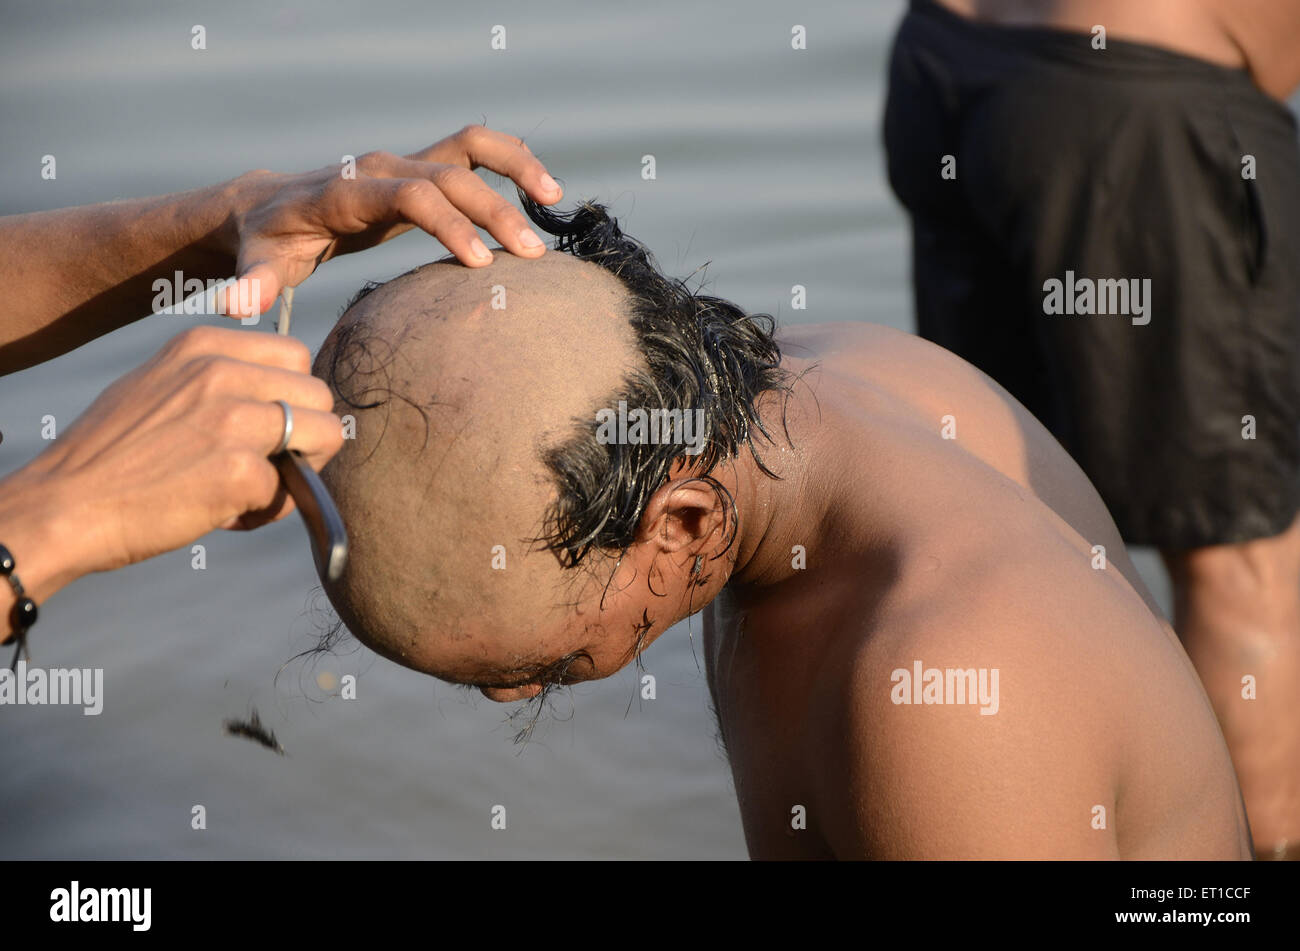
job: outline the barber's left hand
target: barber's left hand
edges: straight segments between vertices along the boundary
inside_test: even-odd
[[[327,259],[371,247],[418,226],[436,238],[469,267],[483,266],[491,262],[491,255],[476,234],[475,224],[485,229],[508,251],[520,257],[540,257],[546,248],[521,210],[498,194],[472,170],[483,167],[509,177],[535,201],[550,205],[562,198],[562,190],[521,139],[473,124],[423,150],[404,157],[385,152],[370,152],[356,158],[355,178],[344,178],[342,164],[298,175],[254,171],[234,180],[236,206],[243,208],[233,216],[231,240],[237,242],[237,277],[256,281],[258,312],[269,309],[284,287],[298,285]],[[230,316],[249,316],[256,303],[247,290],[230,299]]]

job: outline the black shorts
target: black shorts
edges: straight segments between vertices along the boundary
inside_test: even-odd
[[[1104,51],[1092,48],[1092,35],[974,24],[926,0],[914,0],[894,43],[884,128],[891,185],[913,217],[915,291],[919,334],[967,359],[1001,383],[1052,431],[1096,485],[1128,542],[1178,549],[1243,541],[1281,533],[1300,511],[1300,149],[1292,113],[1256,88],[1246,73],[1145,45],[1108,40]]]

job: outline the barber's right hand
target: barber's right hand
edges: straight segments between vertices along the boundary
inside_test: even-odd
[[[112,384],[42,455],[0,483],[0,526],[6,510],[15,512],[14,498],[38,499],[45,512],[74,513],[79,531],[66,560],[76,560],[57,574],[65,584],[72,576],[122,567],[186,545],[215,528],[251,528],[283,517],[294,508],[269,458],[284,434],[284,411],[274,400],[284,399],[294,411],[290,448],[298,450],[317,472],[343,446],[341,420],[332,412],[333,396],[324,382],[310,375],[310,355],[301,341],[268,333],[200,326],[177,335],[144,365]],[[14,551],[21,571],[24,554]]]

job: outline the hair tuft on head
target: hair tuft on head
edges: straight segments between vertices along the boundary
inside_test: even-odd
[[[693,292],[684,281],[664,276],[647,247],[625,234],[603,205],[585,200],[569,213],[550,210],[519,191],[523,208],[537,226],[556,238],[555,249],[603,267],[619,278],[633,300],[630,321],[645,365],[629,375],[620,393],[610,395],[610,408],[623,400],[628,407],[683,412],[703,411],[702,451],[692,459],[702,477],[721,493],[722,486],[707,474],[747,446],[763,472],[772,477],[754,444],[754,431],[772,441],[759,416],[757,401],[766,390],[789,391],[789,374],[781,368],[773,317],[765,314],[750,315],[725,299]],[[595,420],[577,420],[575,433],[562,444],[544,449],[543,458],[559,488],[559,497],[546,516],[540,544],[555,553],[566,566],[578,566],[593,549],[620,552],[630,546],[649,498],[666,480],[674,463],[686,455],[681,444],[600,443]],[[723,500],[732,518],[735,508]]]

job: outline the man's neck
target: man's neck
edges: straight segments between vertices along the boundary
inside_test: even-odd
[[[810,412],[811,389],[799,382],[787,400],[782,393],[773,393],[760,401],[760,414],[771,441],[756,433],[753,438],[763,465],[777,477],[765,473],[748,447],[724,472],[716,473],[734,496],[739,523],[736,544],[737,559],[728,585],[740,589],[761,589],[782,583],[803,569],[796,567],[795,545],[807,548],[823,522],[831,501],[826,480],[815,477],[819,455],[816,449],[821,427],[816,409]]]

